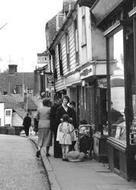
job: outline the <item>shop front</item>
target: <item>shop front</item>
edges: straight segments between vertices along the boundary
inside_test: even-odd
[[[107,132],[106,128],[107,118],[107,89],[106,68],[106,62],[104,61],[93,61],[83,69],[81,70],[80,75],[82,81],[81,85],[81,89],[80,114],[80,118],[81,120],[85,120],[94,127],[94,134],[93,136],[94,142],[93,148],[94,154],[95,159],[102,161],[107,160],[107,153],[106,144]]]
[[[109,136],[107,140],[108,154],[109,166],[111,170],[117,173],[123,177],[129,180],[136,177],[136,65],[136,37],[136,22],[135,17],[133,13],[135,6],[133,2],[126,1],[125,4],[123,4],[116,9],[116,18],[114,12],[106,18],[103,24],[107,22],[109,25],[105,31],[104,34],[106,38],[107,46],[107,68],[108,100],[108,122]],[[109,22],[109,17],[110,19],[111,22]]]
[[[136,1],[134,0],[131,1],[127,0],[115,0],[108,2],[104,0],[99,1],[84,1],[86,2],[85,6],[91,7],[91,12],[95,18],[97,27],[101,29],[105,37],[106,42],[106,46],[107,74],[107,124],[108,132],[107,145],[109,166],[111,170],[117,173],[125,178],[129,180],[136,177]],[[81,6],[84,5],[81,0],[79,1]],[[96,140],[96,145],[100,146]],[[98,147],[95,151],[99,152]]]

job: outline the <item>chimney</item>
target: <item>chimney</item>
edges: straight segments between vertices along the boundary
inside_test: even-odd
[[[8,65],[9,67],[9,74],[13,74],[17,72],[17,65]]]

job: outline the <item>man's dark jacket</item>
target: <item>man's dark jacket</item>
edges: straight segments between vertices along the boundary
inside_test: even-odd
[[[23,121],[23,124],[24,128],[29,128],[31,125],[31,118],[28,116],[26,116]]]

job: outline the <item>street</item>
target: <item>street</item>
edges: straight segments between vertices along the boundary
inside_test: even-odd
[[[46,175],[45,169],[43,167],[41,160],[38,160],[35,156],[35,150],[32,143],[27,138],[23,137],[6,135],[0,135],[0,190],[31,190],[29,189],[36,190],[48,190],[50,189]]]

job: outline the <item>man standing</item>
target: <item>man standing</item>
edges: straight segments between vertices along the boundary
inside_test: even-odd
[[[26,136],[29,136],[29,129],[31,125],[31,119],[29,115],[29,113],[27,113],[27,114],[23,121],[23,124]]]
[[[60,150],[61,152],[60,146],[58,141],[56,141],[57,133],[58,124],[56,118],[56,113],[58,108],[61,104],[61,99],[59,97],[55,97],[54,103],[51,108],[50,119],[50,123],[51,129],[53,133],[54,137],[54,147],[53,152],[54,150],[54,157],[57,158],[61,157],[61,155]]]

